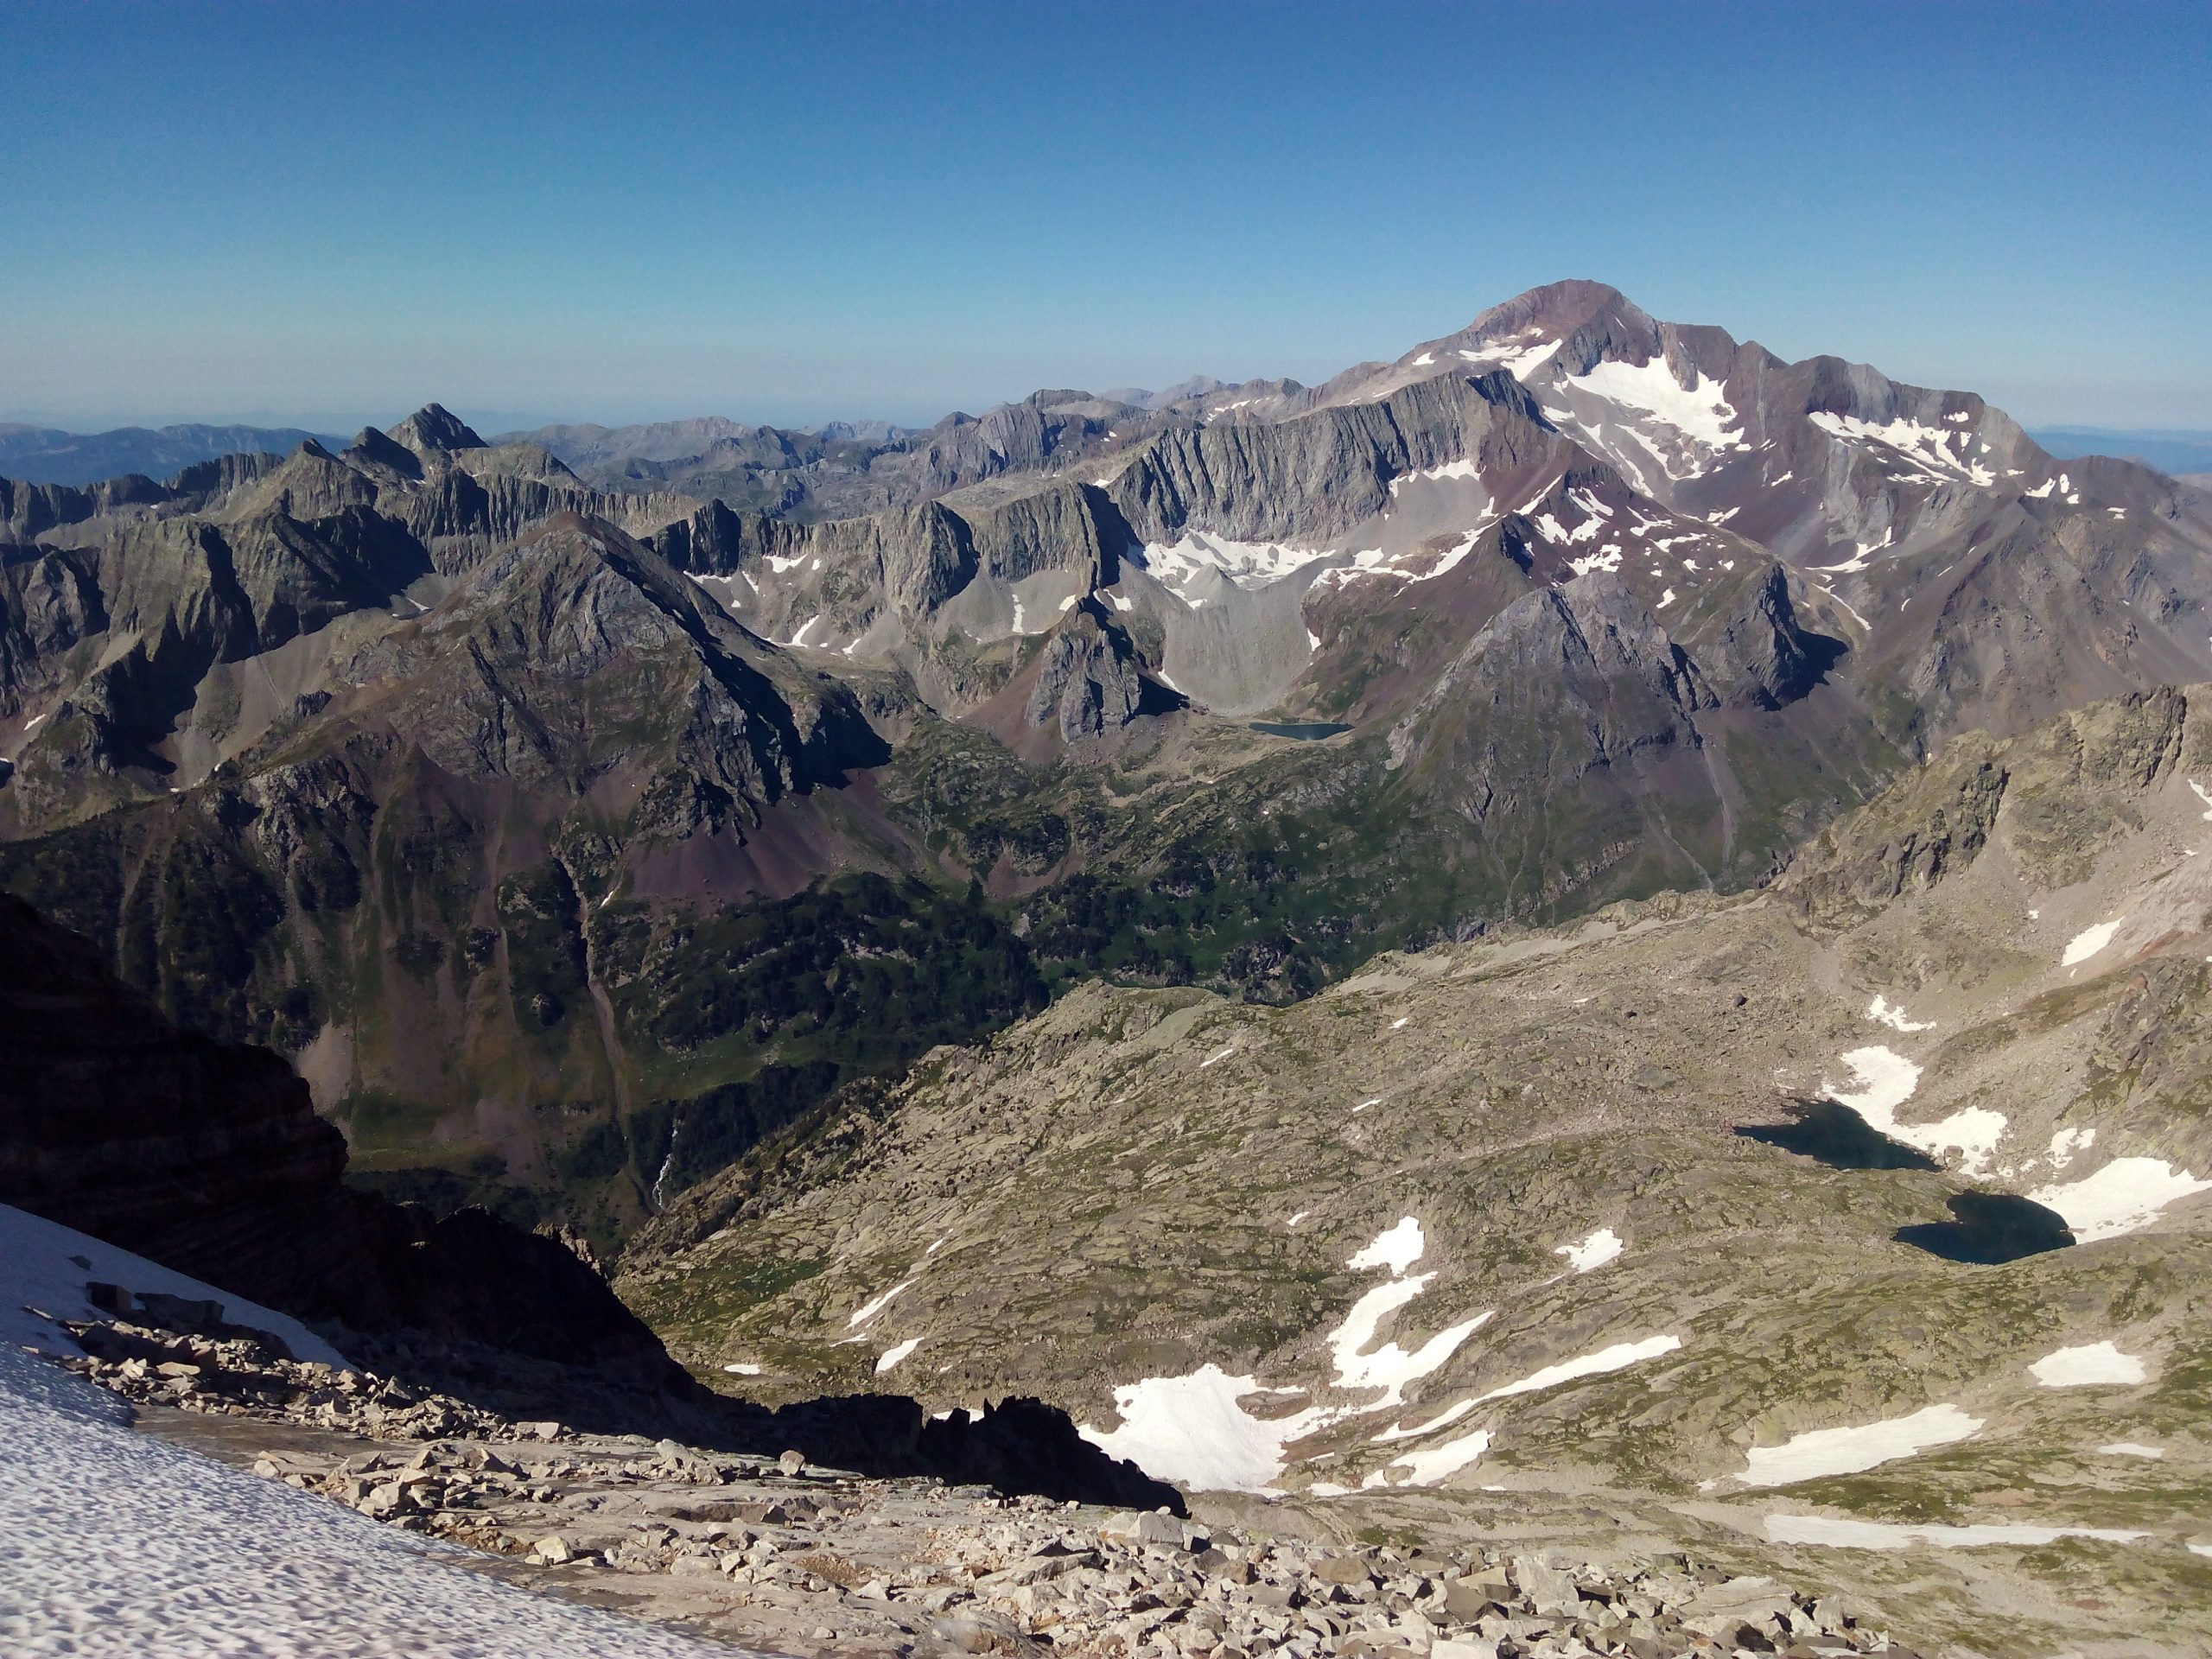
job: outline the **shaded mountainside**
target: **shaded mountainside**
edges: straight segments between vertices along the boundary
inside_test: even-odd
[[[1826,359],[1790,365],[1717,329],[1656,322],[1610,288],[1572,282],[1535,290],[1391,363],[1358,365],[1323,385],[1193,383],[1162,394],[1053,392],[924,433],[733,427],[546,432],[586,475],[534,441],[486,442],[437,405],[346,446],[207,463],[165,483],[0,486],[0,880],[92,938],[173,1019],[290,1056],[352,1142],[355,1178],[448,1205],[470,1198],[582,1228],[602,1247],[844,1087],[1034,1013],[1058,988],[1093,975],[1283,1001],[1316,991],[1373,956],[1675,890],[1736,891],[1769,879],[1821,827],[1972,727],[2006,736],[2091,698],[2211,673],[2212,507],[2202,495],[2126,462],[2053,462],[1997,410]]]
[[[606,1374],[629,1384],[680,1389],[683,1380],[653,1337],[568,1248],[469,1210],[438,1221],[343,1185],[346,1148],[338,1131],[315,1115],[306,1088],[276,1054],[180,1030],[110,976],[83,942],[48,923],[19,899],[0,895],[0,1023],[10,1052],[4,1134],[0,1134],[0,1203],[12,1204],[282,1311],[384,1337],[418,1336],[498,1350]]]

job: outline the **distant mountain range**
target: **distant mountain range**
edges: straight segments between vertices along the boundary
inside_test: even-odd
[[[2087,427],[2031,428],[2031,435],[2056,459],[2075,459],[2096,454],[2128,459],[2177,476],[2212,473],[2212,432],[2171,429],[2116,429]]]
[[[0,474],[25,482],[80,486],[133,474],[166,480],[187,467],[229,454],[257,453],[283,455],[318,435],[297,429],[226,425],[181,424],[153,429],[126,427],[93,434],[77,434],[57,429],[0,423]]]
[[[835,1123],[881,1074],[1027,1016],[1076,979],[1209,986],[1260,1001],[1297,1000],[1388,948],[1461,939],[1673,889],[1737,889],[1765,881],[1828,823],[1974,728],[2008,736],[2096,699],[2212,677],[2212,499],[2124,460],[2059,461],[1978,395],[1911,387],[1834,357],[1789,364],[1716,327],[1659,322],[1601,283],[1535,289],[1451,334],[1310,387],[1284,379],[1103,394],[1058,390],[918,432],[850,427],[801,434],[722,422],[551,430],[491,444],[435,404],[390,429],[81,487],[0,480],[0,881],[91,937],[177,1021],[280,1048],[352,1138],[353,1169],[398,1192],[578,1224],[609,1249],[682,1192],[795,1125]]]

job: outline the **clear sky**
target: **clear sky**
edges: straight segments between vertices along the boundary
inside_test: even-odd
[[[1833,351],[1917,383],[1981,390],[2028,421],[2212,428],[2212,4],[1793,4],[991,3],[645,5],[0,3],[0,416],[73,425],[239,417],[344,429],[437,399],[493,426],[555,417],[620,421],[711,413],[797,423],[840,415],[921,421],[1058,385],[1161,385],[1194,372],[1316,378],[1461,326],[1487,305],[1560,276],[1609,280],[1662,318],[1720,324],[1791,358]]]

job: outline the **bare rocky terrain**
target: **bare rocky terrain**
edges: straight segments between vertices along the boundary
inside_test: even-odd
[[[1970,1651],[2187,1652],[2212,1628],[2202,1407],[2204,1202],[2212,724],[2194,690],[2101,703],[2009,742],[1967,739],[1818,839],[1771,891],[1669,898],[1376,963],[1303,1003],[1260,1009],[1199,992],[1086,988],[977,1051],[940,1052],[835,1133],[771,1149],[672,1205],[626,1257],[620,1287],[703,1376],[737,1367],[739,1387],[807,1391],[884,1374],[941,1408],[1021,1385],[1066,1407],[1105,1447],[1185,1484],[1433,1543],[1565,1506],[1640,1535],[1727,1528],[1834,1583],[1896,1590],[1918,1627]]]
[[[67,1326],[85,1355],[61,1361],[136,1402],[141,1430],[475,1554],[458,1558],[513,1583],[772,1654],[841,1656],[984,1653],[1091,1656],[1392,1655],[1448,1659],[1625,1653],[1637,1659],[1719,1651],[1815,1655],[1912,1654],[1870,1613],[1674,1551],[1633,1564],[1541,1548],[1360,1544],[1312,1535],[1299,1516],[1189,1520],[918,1481],[876,1479],[810,1464],[800,1452],[748,1458],[643,1437],[582,1434],[556,1421],[518,1421],[365,1373],[286,1359],[270,1338],[233,1328],[207,1336],[124,1319]]]

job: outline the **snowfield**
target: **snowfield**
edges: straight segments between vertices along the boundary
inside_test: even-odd
[[[1952,1404],[1939,1404],[1902,1417],[1861,1425],[1801,1433],[1779,1446],[1750,1449],[1745,1470],[1737,1478],[1745,1485],[1781,1486],[1827,1476],[1855,1472],[1969,1438],[1983,1426],[1982,1420],[1968,1415]]]
[[[2118,1158],[2080,1181],[2044,1186],[2028,1194],[2032,1200],[2060,1213],[2082,1244],[2120,1236],[2150,1224],[2165,1207],[2177,1200],[2212,1188],[2212,1181],[2197,1179],[2187,1170],[2176,1171],[2166,1160],[2145,1157]]]
[[[8,1343],[0,1344],[0,1650],[16,1659],[226,1656],[248,1659],[702,1659],[737,1650],[512,1587],[458,1564],[467,1553],[387,1527],[324,1498],[246,1473],[129,1429],[124,1403],[103,1389]]]
[[[2110,1340],[2061,1349],[2034,1363],[2029,1369],[2041,1387],[2057,1388],[2095,1385],[2135,1385],[2145,1381],[2146,1370],[2141,1359],[2121,1352]]]
[[[51,1351],[74,1351],[74,1344],[41,1313],[56,1319],[87,1320],[110,1317],[93,1308],[86,1298],[88,1282],[112,1283],[133,1293],[153,1293],[221,1303],[227,1321],[278,1336],[298,1359],[352,1369],[345,1357],[297,1320],[140,1257],[126,1250],[12,1206],[0,1205],[0,1348],[37,1346]]]

